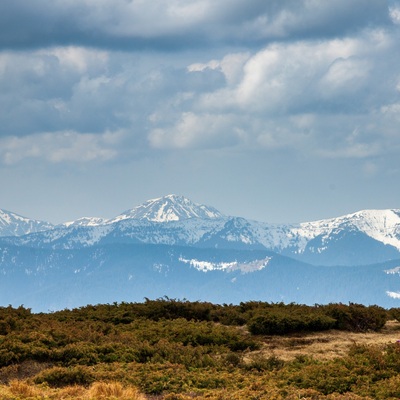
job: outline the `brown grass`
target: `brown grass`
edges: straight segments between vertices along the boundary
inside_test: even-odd
[[[305,355],[321,360],[328,360],[345,356],[352,345],[377,345],[383,347],[388,344],[393,343],[400,339],[400,323],[396,321],[389,321],[380,332],[372,332],[360,333],[332,330],[323,332],[298,334],[285,336],[268,336],[264,342],[263,346],[259,353],[267,357],[274,356],[286,361],[293,360],[296,356]]]
[[[97,382],[88,388],[81,386],[70,386],[59,389],[52,388],[45,386],[32,385],[24,381],[13,380],[7,385],[0,385],[0,399],[5,400],[39,399],[64,400],[70,400],[74,399],[85,400],[144,400],[147,398],[139,392],[135,387],[124,387],[118,382],[112,382],[108,383],[102,382]]]
[[[18,398],[26,399],[38,396],[40,392],[37,388],[25,382],[16,380],[12,380],[9,385],[9,391],[10,393]]]
[[[80,399],[85,399],[86,393],[87,395],[88,390],[82,386],[67,386],[61,389],[51,389],[51,390],[53,394],[51,398],[51,399],[58,400]]]
[[[107,399],[136,400],[144,400],[145,398],[136,388],[128,387],[130,388],[125,388],[118,382],[105,383],[103,382],[96,382],[90,387],[88,395],[90,399]]]

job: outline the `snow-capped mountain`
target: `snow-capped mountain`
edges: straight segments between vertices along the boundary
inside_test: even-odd
[[[0,215],[0,290],[0,305],[15,304],[33,305],[41,310],[54,309],[91,303],[119,301],[137,301],[147,297],[164,296],[221,302],[237,302],[253,299],[306,303],[343,302],[349,301],[390,306],[400,306],[400,210],[366,210],[335,218],[297,224],[271,224],[224,215],[212,207],[197,204],[181,196],[169,195],[142,204],[111,219],[95,218],[83,218],[55,226],[2,211]]]
[[[291,227],[290,233],[298,243],[293,250],[293,239],[286,249],[282,248],[281,253],[296,255],[304,261],[328,265],[338,264],[343,265],[357,265],[389,260],[398,258],[400,254],[400,210],[395,209],[387,210],[365,210],[340,217],[312,222],[304,223]]]
[[[87,226],[85,227],[92,226],[97,226],[105,224],[108,220],[104,218],[98,217],[82,217],[78,219],[77,220],[63,223],[61,226],[68,227]]]
[[[162,197],[146,201],[145,203],[125,212],[108,222],[110,223],[117,222],[126,219],[144,220],[146,221],[162,223],[164,222],[179,221],[195,218],[204,219],[212,219],[221,218],[223,215],[216,209],[208,206],[197,204],[182,196],[172,194]]]
[[[19,236],[31,233],[36,232],[52,229],[53,225],[47,222],[30,219],[8,211],[0,209],[0,236]]]
[[[321,235],[322,242],[326,243],[334,232],[336,234],[341,230],[350,230],[362,232],[369,237],[378,241],[386,245],[392,246],[400,250],[400,209],[389,209],[387,210],[364,210],[351,214],[336,218],[300,224],[299,228],[292,230],[297,234],[309,240]]]
[[[211,207],[197,204],[182,196],[170,195],[151,200],[111,219],[93,218],[83,218],[60,225],[52,229],[18,238],[7,238],[7,244],[22,245],[38,248],[47,247],[58,249],[68,249],[81,248],[110,243],[134,243],[191,246],[206,248],[247,249],[265,249],[317,265],[360,265],[400,258],[400,210],[366,210],[335,218],[297,224],[271,224],[234,217],[228,217]]]

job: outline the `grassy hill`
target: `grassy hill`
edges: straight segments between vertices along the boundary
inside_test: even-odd
[[[398,399],[400,394],[400,324],[396,319],[400,314],[398,309],[387,310],[374,306],[336,304],[309,306],[293,304],[249,302],[238,305],[217,305],[209,303],[181,301],[166,298],[138,303],[120,303],[97,305],[51,313],[33,314],[29,309],[6,307],[0,308],[0,399],[167,399],[221,399]]]

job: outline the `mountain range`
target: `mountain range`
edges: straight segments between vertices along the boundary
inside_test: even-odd
[[[102,302],[125,301],[139,301],[146,297],[159,297],[163,296],[229,303],[250,300],[278,301],[307,303],[346,302],[350,301],[389,307],[400,305],[400,210],[366,210],[335,218],[296,224],[272,224],[224,215],[213,207],[197,204],[182,196],[170,195],[150,200],[111,219],[97,218],[83,218],[58,225],[29,219],[0,209],[0,305],[23,304],[36,310],[58,309]]]

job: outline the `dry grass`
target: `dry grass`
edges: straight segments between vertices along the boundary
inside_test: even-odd
[[[45,386],[32,385],[24,381],[13,380],[7,385],[0,385],[0,399],[5,400],[34,400],[38,399],[61,400],[70,400],[74,399],[83,400],[144,400],[147,398],[139,392],[135,387],[124,387],[118,382],[104,383],[106,382],[96,382],[91,387],[87,388],[80,386],[70,386],[59,389],[52,388]]]
[[[271,336],[266,339],[260,352],[264,357],[275,356],[283,360],[288,361],[293,360],[296,356],[305,355],[321,360],[328,360],[344,356],[347,354],[351,346],[355,344],[360,345],[374,345],[383,346],[400,340],[400,323],[396,321],[389,321],[385,326],[383,330],[379,332],[374,332],[358,333],[332,330],[324,332],[299,334],[287,336]]]
[[[9,385],[8,389],[10,393],[18,398],[24,398],[22,399],[33,398],[38,397],[40,393],[39,389],[34,386],[30,385],[24,381],[12,380]]]
[[[88,390],[82,386],[67,386],[61,389],[51,389],[52,393],[52,395],[51,399],[58,400],[80,399],[86,399]]]
[[[101,382],[96,382],[90,387],[88,395],[90,399],[107,399],[136,400],[144,400],[145,398],[136,388],[128,387],[130,388],[125,388],[118,382],[107,383]]]

